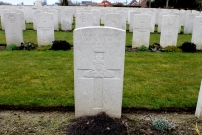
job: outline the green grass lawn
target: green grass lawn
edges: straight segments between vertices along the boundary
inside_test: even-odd
[[[125,59],[125,70],[123,96],[123,107],[144,107],[156,109],[163,107],[195,107],[196,105],[200,83],[202,76],[202,53],[162,53],[140,52],[130,53],[126,52]],[[0,51],[0,105],[19,105],[42,106],[74,106],[74,89],[73,66],[73,51]],[[34,24],[25,24],[29,30],[23,31],[24,41],[31,41],[37,44],[37,38],[36,31],[32,30]],[[73,44],[73,32],[55,32],[55,40],[66,40],[71,44]],[[191,35],[187,35],[179,34],[177,46],[181,45],[184,41],[191,41]],[[150,45],[156,42],[159,43],[161,34],[155,33],[150,35]],[[132,46],[132,33],[126,32],[126,46]],[[6,42],[4,31],[0,31],[0,44],[5,44]],[[74,23],[72,27],[76,27]]]
[[[202,66],[200,65],[202,60],[202,53],[165,53],[137,52],[135,53],[126,53],[125,62],[124,88],[123,91],[123,107],[144,107],[156,109],[162,107],[195,107],[196,105],[202,72]],[[73,51],[11,51],[13,52],[5,51],[0,51],[0,72],[0,104],[5,105],[20,105],[43,106],[74,106],[74,90],[73,67]]]

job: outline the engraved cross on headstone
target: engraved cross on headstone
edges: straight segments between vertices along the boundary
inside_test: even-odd
[[[101,112],[103,109],[103,93],[104,79],[120,79],[121,70],[119,69],[106,69],[105,65],[104,52],[94,52],[94,65],[93,69],[78,69],[78,75],[79,79],[94,79],[94,91],[93,96],[94,94],[93,100],[94,104],[92,109],[96,112]]]

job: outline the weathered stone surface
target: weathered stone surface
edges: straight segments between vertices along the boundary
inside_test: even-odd
[[[150,32],[151,16],[143,14],[138,14],[140,15],[135,15],[134,18],[134,22],[133,35],[132,48],[141,47],[139,46],[144,45],[148,47],[149,47]]]
[[[134,25],[134,15],[137,14],[141,14],[141,12],[130,12],[130,21],[129,25],[130,23],[129,28],[129,32],[133,32],[133,28],[135,24],[136,25],[135,23]]]
[[[194,22],[193,32],[192,36],[192,40],[191,41],[196,44],[196,49],[200,50],[201,48],[202,50],[202,16],[196,16]]]
[[[38,46],[40,46],[51,45],[52,43],[53,40],[54,42],[54,29],[53,14],[45,13],[41,13],[39,23],[38,21],[37,28],[37,36]]]
[[[16,44],[14,45],[20,46],[23,41],[22,27],[21,22],[21,18],[20,14],[16,13],[6,13],[2,16],[4,16],[5,26],[6,42],[7,45],[12,44]]]
[[[22,10],[15,10],[15,12],[20,14],[21,18],[21,23],[23,31],[24,30],[26,30],[25,20],[24,11]]]
[[[177,44],[178,32],[180,20],[179,22],[179,16],[173,15],[164,15],[162,19],[162,25],[161,32],[160,41],[160,45],[163,47],[170,46],[174,45],[175,46]]]
[[[110,13],[111,14],[106,14],[105,17],[104,27],[105,26],[118,28],[122,28],[122,16],[120,14]]]
[[[186,16],[184,30],[184,34],[192,34],[193,28],[194,19],[197,14],[189,13],[187,13]]]
[[[86,27],[91,26],[93,26],[94,21],[93,20],[93,14],[89,13],[77,13],[76,16],[76,28]]]
[[[120,118],[121,116],[122,97],[123,85],[124,64],[125,46],[125,40],[126,34],[125,30],[109,27],[94,26],[96,27],[90,27],[75,29],[74,32],[74,64],[75,104],[75,116],[77,117],[87,115],[94,115],[100,112],[105,112],[109,115],[113,117]]]
[[[9,13],[11,11],[7,9],[2,9],[1,11],[0,9],[1,17],[1,22],[2,30],[5,30],[5,26],[4,15],[5,13]]]
[[[167,15],[169,13],[164,12],[160,12],[158,16],[158,32],[161,32],[162,20],[163,15]]]
[[[73,13],[68,11],[69,10],[65,10],[61,11],[62,16],[61,17],[61,27],[62,25],[61,29],[65,31],[68,30],[72,30],[72,23]]]
[[[54,30],[58,31],[59,30],[58,25],[59,25],[58,18],[58,10],[54,9],[50,9],[48,13],[52,13],[53,15],[54,26]]]
[[[93,15],[93,23],[94,21],[93,25],[96,26],[100,26],[101,12],[99,9],[92,9],[91,12]]]
[[[33,13],[33,26],[34,30],[37,30],[37,25],[39,21],[41,13],[44,11],[40,10],[35,10]]]
[[[33,23],[33,11],[35,11],[31,8],[28,8],[24,9],[24,12],[26,23]]]

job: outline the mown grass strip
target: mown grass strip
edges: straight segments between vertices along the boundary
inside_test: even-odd
[[[155,109],[162,107],[195,107],[196,105],[200,83],[202,76],[202,66],[200,65],[202,60],[202,53],[155,53],[147,52],[131,53],[127,52],[125,58],[125,73],[124,78],[123,101],[123,107],[145,107]],[[73,67],[73,51],[11,51],[13,52],[5,51],[1,51],[0,56],[0,104],[7,105],[19,105],[42,106],[74,106],[74,90]]]

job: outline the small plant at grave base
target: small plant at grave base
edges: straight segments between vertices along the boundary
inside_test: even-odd
[[[51,50],[52,45],[51,47],[51,45],[46,45],[48,46],[41,46],[36,48],[37,51],[46,51]]]
[[[145,51],[149,49],[144,45],[141,46],[137,49],[140,51]]]
[[[10,44],[6,47],[8,51],[17,50],[18,50],[18,47],[14,44]]]
[[[165,51],[160,45],[161,44],[155,43],[153,45],[149,47],[150,50],[154,52],[158,52]]]
[[[164,48],[166,52],[182,52],[182,50],[176,46],[168,46]]]
[[[21,43],[20,50],[33,50],[37,47],[36,46],[33,42],[29,41],[27,42]]]
[[[196,44],[195,44],[191,42],[184,42],[180,48],[181,48],[183,52],[196,52]]]
[[[63,40],[57,40],[53,41],[53,42],[51,50],[69,50],[71,47],[69,43],[67,41]]]
[[[167,120],[165,120],[161,118],[157,118],[157,119],[152,120],[152,124],[154,127],[156,129],[162,132],[169,131],[175,127],[175,124],[171,122],[170,122]]]
[[[201,133],[201,132],[198,128],[198,126],[196,122],[195,129],[198,135],[202,134]]]

